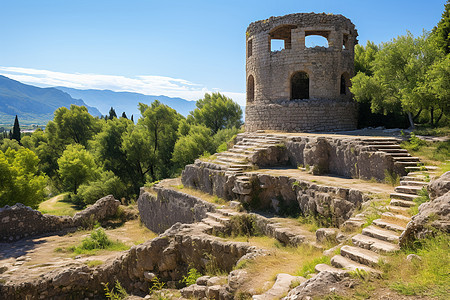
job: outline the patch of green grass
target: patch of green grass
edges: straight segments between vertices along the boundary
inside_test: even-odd
[[[64,199],[66,194],[62,194],[57,196],[56,196],[45,201],[39,204],[38,210],[43,214],[47,214],[59,216],[73,216],[76,212],[80,211],[78,206]]]
[[[438,142],[428,142],[421,140],[412,134],[410,139],[408,141],[402,142],[401,146],[406,149],[414,156],[422,157],[428,160],[437,162],[437,163],[441,162],[445,162],[450,156],[450,141]]]
[[[306,277],[311,274],[315,273],[315,266],[318,264],[324,263],[325,264],[329,264],[330,262],[330,257],[326,256],[320,256],[322,257],[313,258],[315,259],[305,262],[300,270],[295,273],[296,276],[301,276]]]
[[[435,127],[423,126],[418,126],[418,128],[414,130],[414,133],[417,135],[432,136],[446,136],[450,135],[450,127],[448,126],[433,128]]]
[[[96,267],[94,266],[102,265],[104,262],[100,260],[90,260],[92,261],[87,261],[86,264],[88,267]]]
[[[413,200],[415,203],[415,205],[409,209],[411,210],[409,211],[411,215],[415,215],[418,214],[418,209],[421,204],[426,202],[430,201],[429,195],[427,190],[424,186],[418,193],[419,197],[413,199]]]
[[[121,242],[117,241],[113,241],[109,239],[109,238],[105,232],[102,228],[98,228],[91,232],[90,236],[83,239],[80,245],[76,246],[69,247],[68,249],[76,255],[81,254],[94,255],[100,250],[117,251],[121,251],[129,249],[129,247]]]
[[[387,170],[385,170],[385,177],[384,179],[385,183],[389,184],[393,186],[398,186],[400,183],[400,178],[399,174],[398,174],[394,172],[390,172]],[[376,180],[375,181],[376,183]]]
[[[388,262],[381,264],[382,268],[385,274],[384,277],[385,282],[389,287],[403,295],[410,295],[434,297],[441,299],[446,299],[450,293],[450,287],[448,283],[450,279],[450,257],[449,252],[450,238],[449,234],[440,233],[434,237],[426,239],[420,241],[418,248],[412,249],[407,249],[395,254],[389,258]],[[418,255],[421,259],[406,260],[406,256],[411,253]]]

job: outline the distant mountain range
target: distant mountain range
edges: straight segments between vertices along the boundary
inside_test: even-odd
[[[13,124],[15,115],[18,115],[20,124],[46,124],[49,120],[53,119],[53,114],[56,109],[60,107],[70,107],[71,104],[82,106],[86,106],[91,114],[98,117],[102,114],[94,107],[89,106],[82,100],[73,98],[67,93],[55,88],[41,88],[34,86],[25,84],[0,75],[0,123],[5,124]]]
[[[150,105],[155,99],[167,105],[174,109],[179,113],[186,116],[193,110],[196,108],[196,101],[190,101],[180,98],[173,98],[161,95],[160,96],[148,95],[130,92],[116,92],[109,90],[97,90],[93,89],[85,90],[63,87],[55,87],[71,95],[73,98],[82,99],[89,105],[98,108],[103,115],[107,114],[112,106],[115,110],[117,115],[120,116],[124,111],[129,118],[133,114],[136,121],[140,114],[138,107],[138,103],[141,102]]]
[[[162,103],[171,107],[181,114],[187,116],[189,112],[195,109],[195,101],[190,101],[180,98],[173,98],[165,96],[157,96],[128,92],[116,92],[108,90],[83,90],[65,87],[42,88],[30,85],[24,84],[18,81],[0,75],[0,124],[13,124],[15,115],[18,115],[20,124],[34,124],[45,125],[49,120],[53,119],[53,114],[56,109],[60,107],[65,107],[69,108],[71,104],[87,107],[89,112],[94,116],[107,115],[112,106],[119,117],[124,111],[129,118],[133,114],[136,121],[140,114],[138,108],[138,103],[151,104],[154,100],[158,100]]]

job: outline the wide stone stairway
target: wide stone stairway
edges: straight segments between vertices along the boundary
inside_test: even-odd
[[[424,187],[428,186],[429,172],[412,172],[401,178],[400,185],[395,188],[395,192],[390,195],[391,200],[388,206],[386,207],[387,211],[381,214],[381,218],[374,220],[372,224],[362,229],[362,232],[353,236],[351,241],[353,245],[345,245],[341,247],[340,254],[331,258],[331,265],[320,264],[315,267],[317,272],[324,271],[337,272],[354,271],[358,269],[377,275],[381,273],[374,268],[384,256],[386,254],[399,250],[399,237],[405,229],[406,225],[410,220],[409,211],[415,204],[414,199],[419,197],[418,193]],[[360,215],[349,220],[355,222],[359,221],[361,226],[365,222],[364,217]]]

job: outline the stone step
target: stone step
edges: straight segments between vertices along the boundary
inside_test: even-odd
[[[362,141],[367,143],[368,142],[393,142],[398,143],[399,141],[399,140],[395,138],[391,138],[388,137],[384,138],[368,138],[362,139]]]
[[[400,157],[411,157],[411,155],[407,152],[403,152],[404,151],[400,152],[388,152],[387,154],[395,159],[395,158]]]
[[[400,223],[408,223],[411,219],[411,217],[403,215],[404,214],[396,214],[392,212],[385,212],[381,215],[382,217],[382,219],[389,220]]]
[[[378,149],[378,150],[385,149],[402,149],[398,144],[390,143],[386,144],[379,144],[381,145],[373,144],[367,145],[367,146]]]
[[[224,225],[228,224],[230,220],[230,218],[223,215],[219,213],[207,212],[206,215],[210,218]]]
[[[407,153],[409,152],[405,149],[400,148],[396,149],[390,148],[379,148],[378,151],[381,151],[389,153]]]
[[[365,220],[358,218],[349,218],[349,219],[345,221],[342,225],[342,228],[345,229],[349,230],[358,229],[364,226],[366,222]]]
[[[320,272],[324,271],[329,272],[335,274],[343,274],[349,272],[347,271],[342,269],[336,268],[327,264],[317,264],[315,267],[315,272],[319,273]]]
[[[248,158],[248,155],[243,154],[239,153],[227,152],[221,152],[216,154],[216,157],[227,157],[239,159],[244,159]]]
[[[337,268],[342,268],[346,270],[352,271],[356,271],[356,269],[363,270],[369,273],[376,274],[380,274],[380,272],[366,265],[364,265],[345,257],[340,255],[335,255],[335,256],[331,258],[331,265]]]
[[[391,206],[395,206],[406,207],[404,208],[408,207],[408,208],[416,205],[414,201],[403,200],[399,199],[391,199],[390,204]]]
[[[403,168],[415,167],[419,167],[419,168],[421,167],[417,165],[421,163],[420,162],[408,161],[395,161],[394,164],[398,166],[405,167]]]
[[[438,169],[437,167],[433,166],[407,166],[409,167],[405,167],[405,170],[409,172],[414,171],[433,171]]]
[[[428,185],[428,183],[423,181],[404,180],[401,180],[400,183],[401,186],[415,186],[424,187]]]
[[[420,159],[418,157],[408,156],[397,156],[393,157],[393,158],[395,162],[400,161],[407,161],[416,162],[420,162]]]
[[[217,209],[217,211],[218,211],[223,215],[229,217],[237,216],[243,214],[235,210],[229,209],[223,208],[225,209]]]
[[[389,242],[398,243],[399,237],[400,235],[396,232],[389,230],[380,228],[373,225],[370,225],[362,230],[362,234],[368,236],[385,241]]]
[[[386,220],[381,219],[377,219],[373,221],[372,224],[377,226],[388,230],[393,231],[400,233],[402,233],[406,228],[402,226],[395,224]]]
[[[362,264],[370,266],[375,266],[378,264],[380,257],[381,256],[373,251],[357,247],[346,245],[345,245],[341,247],[341,255]]]
[[[401,214],[407,216],[409,216],[409,211],[411,210],[407,207],[395,206],[390,205],[387,207],[389,211],[394,213]]]
[[[426,176],[422,175],[413,175],[410,173],[406,176],[401,177],[400,181],[412,181],[428,183],[426,181]]]
[[[403,200],[412,201],[420,196],[416,195],[414,195],[406,193],[401,193],[395,192],[397,193],[392,193],[390,194],[390,198],[394,199],[398,199]]]
[[[394,188],[394,191],[398,193],[411,194],[417,195],[422,189],[422,187],[418,186],[405,186],[401,185]]]
[[[399,250],[399,246],[397,245],[368,236],[360,234],[358,234],[354,236],[353,235],[352,240],[353,244],[357,245],[359,247],[379,253],[390,253]]]
[[[206,224],[212,227],[216,230],[222,230],[226,228],[226,226],[219,222],[209,217],[202,219],[202,223]]]

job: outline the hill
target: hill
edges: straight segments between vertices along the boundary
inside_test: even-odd
[[[0,124],[13,124],[15,115],[18,115],[21,124],[46,124],[49,120],[53,119],[53,114],[56,109],[60,107],[70,107],[71,104],[88,107],[89,112],[96,117],[102,114],[94,107],[87,106],[84,101],[80,99],[75,99],[65,92],[55,88],[40,88],[35,86],[24,84],[18,81],[0,75]]]
[[[165,104],[174,109],[179,113],[186,116],[193,110],[196,108],[195,101],[190,101],[180,98],[175,98],[164,96],[146,95],[138,93],[128,92],[116,92],[109,90],[97,90],[95,89],[83,90],[65,87],[56,87],[72,96],[74,98],[78,98],[83,99],[86,103],[99,109],[102,114],[107,114],[112,106],[119,116],[125,111],[128,117],[135,116],[135,121],[140,114],[138,107],[138,103],[141,102],[147,104],[149,104],[158,99],[161,103]]]

